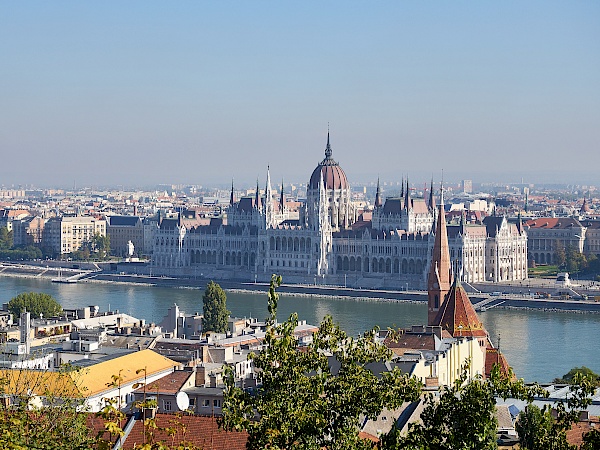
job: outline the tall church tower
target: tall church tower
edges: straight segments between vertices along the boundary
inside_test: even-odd
[[[428,325],[436,325],[436,317],[440,309],[451,286],[451,266],[444,207],[443,192],[442,188],[439,210],[435,232],[435,238],[431,263],[428,276]]]

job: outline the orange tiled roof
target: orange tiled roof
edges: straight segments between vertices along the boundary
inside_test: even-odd
[[[495,364],[499,365],[501,373],[508,375],[510,367],[504,355],[499,352],[498,349],[490,347],[486,349],[485,362],[485,375],[488,379]],[[517,378],[513,373],[513,381]]]
[[[582,227],[581,223],[575,219],[571,218],[563,218],[543,217],[529,220],[524,224],[530,228],[557,229],[563,229],[577,227]]]
[[[569,444],[579,446],[583,443],[583,436],[592,430],[592,429],[600,427],[600,417],[596,416],[590,416],[589,420],[582,420],[572,426],[566,433],[567,440]]]
[[[455,276],[455,279],[442,305],[436,318],[435,323],[448,331],[454,337],[487,337],[487,332],[474,309],[466,292]]]
[[[156,421],[157,425],[162,428],[171,427],[177,427],[177,432],[173,437],[169,436],[163,431],[155,431],[154,436],[155,441],[163,441],[174,447],[185,441],[190,442],[204,450],[245,450],[248,437],[247,432],[230,432],[220,429],[214,417],[184,415],[180,417],[176,415],[168,414],[156,414]],[[143,420],[137,420],[134,425],[122,448],[125,449],[132,449],[137,445],[139,446],[144,444],[144,431]]]

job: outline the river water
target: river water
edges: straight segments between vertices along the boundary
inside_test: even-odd
[[[479,314],[495,345],[500,337],[500,347],[518,376],[528,381],[548,382],[568,372],[572,367],[585,365],[600,374],[600,346],[598,335],[600,328],[600,314],[586,314],[524,310],[509,310],[493,309]],[[93,283],[57,284],[44,279],[8,277],[0,277],[0,302],[5,303],[18,293],[30,291],[46,292],[58,300],[65,309],[98,304],[101,311],[118,310],[149,322],[160,322],[174,302],[184,311],[190,313],[202,311],[202,290],[167,288],[134,285]],[[385,302],[315,297],[282,296],[279,304],[278,315],[281,321],[294,312],[298,312],[300,319],[316,325],[327,313],[349,334],[355,335],[376,326],[384,329],[388,327],[405,327],[426,323],[427,309],[425,303]],[[234,316],[264,319],[267,315],[266,294],[236,293],[230,292],[227,296],[227,306]]]

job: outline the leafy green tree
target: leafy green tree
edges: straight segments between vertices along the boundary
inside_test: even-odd
[[[0,250],[8,250],[12,248],[13,246],[13,232],[9,231],[7,227],[0,227]]]
[[[552,426],[554,420],[549,411],[543,411],[535,405],[531,404],[526,406],[524,410],[520,412],[515,427],[518,435],[521,448],[530,450],[541,449],[540,443],[546,440]]]
[[[571,245],[567,245],[565,248],[565,268],[567,272],[573,273],[578,272],[588,266],[584,254],[580,253],[578,247]]]
[[[528,387],[521,381],[512,381],[512,374],[506,375],[502,374],[496,365],[489,379],[476,378],[467,382],[467,365],[465,365],[460,376],[452,386],[440,388],[439,397],[428,393],[423,400],[425,406],[421,416],[422,423],[411,423],[406,436],[401,435],[400,430],[395,427],[386,435],[382,436],[381,448],[397,450],[403,449],[418,450],[491,449],[497,448],[496,440],[497,422],[494,414],[497,395],[504,398],[513,397],[531,400],[536,395],[541,395],[545,392],[537,386]]]
[[[226,390],[221,425],[227,429],[246,430],[249,434],[248,449],[357,449],[372,449],[374,443],[358,438],[360,417],[376,418],[384,407],[397,408],[405,401],[418,399],[421,389],[421,383],[396,369],[376,377],[366,366],[371,363],[388,361],[392,355],[389,350],[375,339],[375,329],[357,338],[348,337],[328,316],[322,321],[310,345],[300,350],[294,332],[299,318],[295,312],[284,323],[276,324],[278,297],[275,289],[281,284],[281,277],[273,275],[268,296],[268,315],[264,349],[258,354],[253,353],[249,356],[260,375],[262,383],[252,395],[236,386],[232,368],[226,368],[225,377]],[[327,355],[335,359],[339,369],[334,371],[329,364]]]
[[[560,378],[556,378],[552,381],[555,383],[562,384],[574,384],[575,380],[578,375],[589,379],[595,382],[597,386],[600,386],[600,375],[596,373],[592,370],[585,366],[580,367],[576,367],[572,368],[569,372],[565,374]]]
[[[558,267],[561,268],[566,264],[566,251],[563,242],[557,239],[556,241],[555,239],[555,246],[554,250],[555,262]]]
[[[83,398],[73,395],[73,380],[77,378],[77,371],[66,365],[57,373],[40,371],[13,369],[0,372],[0,394],[5,401],[0,402],[0,449],[43,449],[47,450],[72,449],[78,450],[93,448],[94,442],[86,425],[86,414],[83,410]],[[43,403],[38,400],[43,397]]]
[[[8,304],[8,310],[12,313],[14,318],[18,318],[23,311],[30,312],[33,318],[46,317],[52,317],[60,315],[62,312],[62,307],[53,297],[46,293],[30,292],[22,293],[11,299]]]
[[[212,281],[208,283],[203,296],[203,313],[202,326],[203,332],[212,331],[220,333],[226,332],[228,328],[227,323],[228,317],[230,313],[226,307],[226,293],[220,286],[220,285]]]
[[[596,450],[600,449],[600,429],[596,427],[587,433],[583,437],[583,443],[580,450]]]
[[[570,386],[570,392],[565,401],[557,401],[553,407],[546,405],[540,412],[540,416],[535,413],[529,413],[520,414],[519,421],[523,418],[526,422],[522,425],[517,425],[517,433],[523,432],[521,447],[524,450],[570,450],[578,448],[569,444],[566,438],[566,433],[579,419],[582,410],[592,403],[591,395],[595,392],[595,385],[592,379],[584,376],[580,373],[576,373],[573,378],[573,382]],[[587,437],[589,442],[593,443],[597,436],[592,434]],[[528,408],[532,408],[531,404]]]
[[[91,251],[97,253],[100,259],[106,259],[110,254],[110,235],[102,235],[99,233],[95,233],[92,239],[91,244]]]

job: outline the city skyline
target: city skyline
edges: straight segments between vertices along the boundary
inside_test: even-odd
[[[4,107],[0,113],[0,143],[4,161],[0,168],[0,184],[75,185],[146,185],[160,183],[203,184],[226,183],[231,179],[250,185],[258,176],[262,185],[268,164],[275,179],[306,184],[305,176],[323,156],[329,124],[333,156],[347,172],[350,183],[372,183],[378,178],[397,181],[406,174],[415,179],[438,179],[442,169],[449,180],[519,182],[594,183],[600,137],[600,5],[593,3],[566,4],[555,2],[432,5],[401,3],[359,4],[310,2],[296,5],[261,3],[227,5],[208,3],[165,4],[149,2],[87,4],[30,2],[0,4],[0,52],[5,60],[0,76],[0,94]]]

